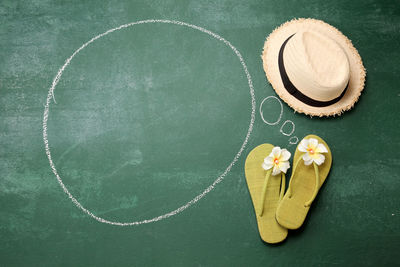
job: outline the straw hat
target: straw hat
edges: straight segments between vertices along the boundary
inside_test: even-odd
[[[350,40],[334,27],[320,20],[312,19],[295,19],[281,25],[270,34],[265,42],[262,56],[264,69],[270,83],[280,98],[296,111],[302,113],[313,116],[330,116],[342,113],[352,108],[357,101],[364,87],[366,72],[359,54],[352,44]]]

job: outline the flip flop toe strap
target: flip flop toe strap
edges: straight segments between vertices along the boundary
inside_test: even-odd
[[[285,188],[286,185],[285,184],[286,180],[285,175],[285,173],[282,173],[281,176],[281,182],[280,195],[279,200],[282,200],[284,196]]]
[[[269,179],[270,179],[272,171],[272,169],[270,170],[268,170],[265,176],[262,192],[261,198],[261,202],[259,206],[258,214],[261,218],[262,217],[264,209],[264,205],[266,197],[266,193]],[[284,194],[285,184],[285,174],[283,173],[281,173],[281,185],[280,192],[279,201],[283,198]]]
[[[318,193],[320,185],[319,184],[319,170],[317,165],[314,161],[313,164],[315,172],[315,185],[313,194],[310,200],[305,203],[305,207],[309,207],[314,200]]]
[[[269,179],[271,175],[272,170],[268,170],[265,176],[262,192],[261,198],[261,202],[259,206],[258,215],[261,217],[263,215],[264,203],[265,203],[266,191]]]
[[[309,207],[316,197],[318,193],[320,185],[319,182],[319,172],[318,165],[314,162],[313,161],[313,165],[315,173],[315,185],[312,197],[311,198],[309,201],[305,202],[304,207]],[[291,186],[293,179],[295,176],[296,172],[295,172],[297,167],[299,163],[302,159],[302,157],[299,157],[295,164],[292,172],[293,174],[291,179],[289,183],[289,187],[287,191],[288,197],[291,198],[292,196],[292,191]]]

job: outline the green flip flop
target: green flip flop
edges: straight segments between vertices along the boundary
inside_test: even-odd
[[[288,160],[291,154],[285,149],[281,149],[270,144],[262,144],[253,149],[246,158],[245,165],[245,173],[246,179],[256,215],[258,228],[261,239],[268,243],[278,243],[286,239],[288,230],[277,223],[275,217],[276,209],[283,196],[285,188],[285,174],[289,166]]]
[[[284,227],[290,229],[298,229],[303,223],[314,200],[327,177],[332,164],[332,154],[326,142],[319,137],[314,135],[308,135],[301,141],[296,150],[294,157],[294,162],[292,174],[287,191],[277,208],[276,214],[276,218],[279,224]]]

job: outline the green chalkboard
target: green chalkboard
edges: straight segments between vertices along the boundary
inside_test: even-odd
[[[400,247],[400,188],[399,87],[400,3],[395,1],[206,1],[0,1],[0,266],[250,266],[399,265],[397,254]],[[312,118],[296,113],[283,102],[282,117],[276,125],[265,124],[260,115],[260,105],[267,96],[276,96],[265,77],[260,56],[265,39],[274,28],[295,17],[311,17],[323,20],[337,27],[353,41],[361,56],[367,71],[366,88],[354,109],[336,118]],[[251,149],[262,143],[271,143],[294,151],[293,141],[311,133],[322,136],[332,150],[334,163],[328,179],[311,210],[304,227],[290,232],[287,240],[279,245],[269,246],[260,240],[251,201],[244,177],[244,160]],[[280,102],[270,97],[261,107],[264,120],[277,121],[281,111]]]

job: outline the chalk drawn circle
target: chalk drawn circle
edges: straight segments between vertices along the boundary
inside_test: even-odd
[[[265,98],[261,102],[259,110],[261,118],[263,121],[265,123],[269,125],[274,125],[278,124],[281,120],[283,113],[283,107],[282,103],[277,97],[273,96],[269,96]],[[278,118],[275,122],[269,122],[265,120],[263,114],[262,109],[263,105],[266,100],[270,99],[271,98],[276,99],[280,105],[280,114]]]
[[[299,141],[298,137],[297,136],[293,136],[289,138],[289,143],[290,145],[294,145],[298,143]],[[295,141],[292,140],[293,138],[294,140]]]
[[[143,20],[121,25],[111,29],[94,37],[85,43],[74,52],[65,62],[63,66],[59,69],[57,74],[54,78],[46,99],[43,117],[43,142],[44,140],[46,154],[48,158],[50,166],[61,187],[75,205],[94,219],[102,223],[120,226],[128,226],[144,224],[162,220],[177,214],[181,212],[197,202],[213,189],[219,183],[224,179],[234,165],[238,160],[244,150],[253,129],[255,118],[255,114],[256,104],[253,85],[251,77],[244,60],[239,51],[228,41],[219,35],[201,27],[183,22],[172,20],[165,20],[152,19],[148,20]],[[50,104],[52,99],[55,101],[54,94],[54,90],[60,79],[65,69],[70,63],[74,56],[94,41],[108,34],[118,30],[145,23],[158,23],[173,24],[194,29],[207,34],[216,39],[224,43],[230,48],[231,48],[238,58],[246,75],[250,92],[252,108],[249,125],[246,136],[239,150],[232,161],[221,175],[201,193],[183,205],[176,209],[162,215],[140,221],[126,222],[109,221],[94,214],[83,206],[69,191],[63,182],[52,159],[50,148],[47,136],[47,124]]]
[[[295,124],[290,120],[286,120],[282,125],[280,128],[280,132],[284,135],[286,136],[290,136],[294,133],[295,129]],[[292,125],[292,129],[289,133],[285,133],[283,130],[284,126],[288,123],[290,123]]]

